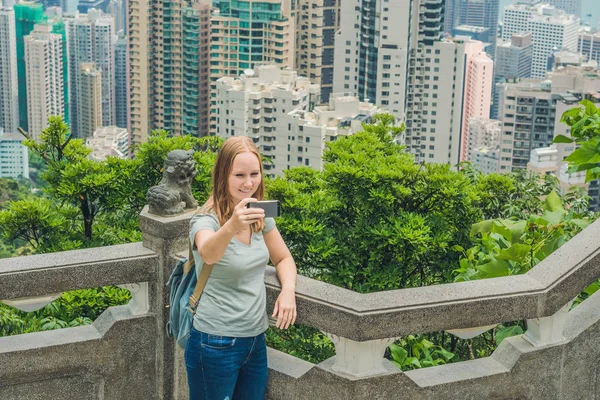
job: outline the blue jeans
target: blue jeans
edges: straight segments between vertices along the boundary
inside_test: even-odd
[[[211,335],[192,328],[185,350],[185,358],[190,395],[189,400],[261,400],[265,399],[268,373],[266,343],[264,333],[254,337],[232,337]]]

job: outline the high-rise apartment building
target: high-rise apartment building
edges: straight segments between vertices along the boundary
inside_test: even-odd
[[[532,67],[531,77],[536,78],[543,78],[547,71],[548,58],[555,49],[566,49],[572,51],[577,50],[577,38],[580,22],[578,18],[554,7],[543,3],[533,5],[518,3],[504,7],[504,26],[502,36],[504,40],[510,39],[514,33],[531,32],[533,44]]]
[[[127,38],[121,35],[115,45],[115,95],[116,121],[115,125],[120,128],[128,128],[128,109],[129,105],[128,88],[127,49]]]
[[[12,8],[4,7],[0,7],[0,129],[4,129],[7,132],[16,132],[19,125],[19,108],[16,41],[15,18],[15,13]]]
[[[476,41],[472,41],[465,44],[465,53],[466,57],[462,123],[462,130],[460,134],[461,141],[460,148],[460,161],[467,161],[468,153],[468,143],[470,130],[469,125],[472,118],[486,119],[489,118],[490,111],[493,79],[493,62],[483,50],[484,46],[482,42]]]
[[[114,17],[115,25],[115,32],[119,33],[120,32],[124,33],[126,19],[125,18],[125,13],[124,4],[123,0],[110,0],[105,13],[112,15]]]
[[[288,158],[291,137],[289,132],[291,121],[289,114],[300,110],[309,112],[314,105],[320,103],[320,88],[305,77],[298,77],[296,71],[281,68],[276,65],[259,65],[253,69],[248,69],[237,79],[226,77],[220,78],[216,83],[215,109],[216,135],[223,138],[238,135],[249,136],[253,139],[260,152],[271,159],[272,163],[265,163],[265,172],[270,175],[280,174],[291,162]]]
[[[130,0],[128,5],[129,13],[129,28],[130,118],[132,142],[138,144],[146,141],[151,129],[165,129],[176,135],[186,134],[205,135],[208,131],[210,93],[209,88],[210,68],[209,64],[211,0],[199,0],[187,3],[180,0],[164,3],[149,3],[139,0]],[[227,43],[227,51],[232,47],[238,48],[236,36],[234,41]]]
[[[105,14],[101,10],[91,9],[88,14],[77,14],[65,16],[65,24],[67,28],[68,48],[69,87],[71,107],[71,132],[77,137],[84,137],[93,134],[88,128],[84,129],[79,126],[80,119],[78,113],[80,108],[78,102],[80,97],[78,93],[81,85],[79,79],[83,76],[80,72],[81,63],[94,63],[101,75],[102,91],[101,101],[102,105],[102,121],[101,125],[106,126],[114,125],[116,118],[115,95],[115,51],[114,47],[115,41],[114,16]],[[86,132],[85,136],[82,132]]]
[[[289,13],[285,13],[283,1],[252,0],[241,2],[229,0],[217,0],[212,2],[215,8],[211,20],[210,76],[211,84],[211,133],[215,133],[215,81],[224,76],[237,77],[247,69],[252,69],[256,65],[272,63],[282,67],[294,68],[295,54],[295,18]]]
[[[295,67],[299,75],[309,77],[311,82],[321,84],[321,97],[323,102],[328,102],[333,89],[334,53],[335,32],[339,29],[340,19],[340,0],[301,0],[295,3],[297,9],[293,16],[296,22],[295,59]]]
[[[43,4],[21,0],[14,5],[16,26],[17,52],[18,95],[19,122],[19,126],[27,131],[29,128],[27,118],[28,114],[27,101],[27,88],[24,53],[24,37],[31,32],[36,24],[43,22],[46,18],[44,14]]]
[[[536,148],[546,147],[552,142],[554,135],[555,103],[556,99],[551,92],[551,84],[533,79],[522,79],[514,83],[510,82],[505,84],[502,115],[503,127],[501,145],[501,155],[499,172],[508,172],[518,169],[526,169],[531,151]]]
[[[102,74],[100,69],[97,69],[94,63],[80,63],[79,66],[77,81],[79,86],[77,93],[78,97],[77,102],[78,107],[77,112],[78,137],[85,138],[92,136],[95,130],[102,125],[103,118],[102,111]]]
[[[513,78],[530,78],[531,76],[533,49],[533,44],[530,32],[513,34],[510,40],[500,42],[497,46],[496,53],[494,81],[494,85]],[[498,90],[494,90],[494,99],[491,114],[491,118],[498,118],[499,103],[502,95]]]
[[[586,56],[588,60],[594,60],[600,64],[600,32],[583,32],[578,35],[578,41],[577,52],[582,54]]]
[[[342,2],[340,14],[340,28],[336,33],[334,55],[334,75],[333,92],[338,93],[346,92],[358,97],[360,101],[376,103],[387,109],[398,118],[404,120],[406,94],[407,90],[408,62],[411,47],[416,47],[418,42],[438,40],[442,36],[443,16],[443,2],[431,0],[422,1],[423,13],[419,18],[419,0],[399,0],[392,4],[384,0],[361,0],[357,2]]]
[[[581,12],[582,8],[581,0],[543,0],[546,2],[556,7],[557,9],[564,10],[566,13],[574,15],[578,18],[582,17],[581,16]]]
[[[210,67],[209,63],[210,51],[209,43],[210,37],[209,31],[210,23],[210,6],[200,4],[183,10],[183,95],[182,103],[183,115],[183,133],[191,134],[197,136],[205,136],[209,134],[210,124]],[[168,104],[165,99],[165,106]]]
[[[496,83],[500,82],[507,78],[531,78],[531,71],[533,52],[532,34],[528,32],[521,33],[513,34],[510,40],[500,42],[496,48],[495,81]]]
[[[22,178],[29,179],[28,149],[21,143],[26,139],[19,133],[10,133],[4,130],[0,126],[0,178],[8,178],[17,179]]]
[[[558,69],[548,74],[548,80],[523,79],[505,83],[502,115],[503,131],[501,146],[502,156],[500,164],[500,172],[526,168],[532,149],[548,147],[556,134],[565,133],[558,130],[562,113],[568,108],[575,107],[579,101],[589,95],[600,97],[600,72],[592,66],[583,65],[577,67],[571,66]],[[556,104],[563,104],[563,108],[558,108]]]
[[[471,36],[473,40],[480,40],[490,45],[484,49],[490,58],[495,59],[495,48],[498,29],[499,11],[499,0],[446,0],[446,24],[447,32],[456,35],[461,35],[465,33],[461,32],[455,32],[456,28],[463,25],[488,29],[489,38],[485,39]],[[450,7],[447,6],[451,3]]]
[[[62,16],[64,11],[59,7],[50,7],[46,9],[45,14],[47,18],[47,24],[52,26],[52,33],[59,34],[62,40],[62,53],[63,77],[64,87],[63,91],[64,105],[64,121],[70,125],[70,112],[68,68],[67,40],[65,24]]]
[[[42,131],[48,126],[48,116],[64,116],[64,89],[62,41],[61,35],[52,33],[52,26],[48,24],[38,24],[30,34],[24,38],[26,73],[29,133],[33,139],[39,139]]]
[[[451,40],[446,39],[424,46],[423,51],[422,62],[415,65],[416,72],[413,77],[416,84],[414,92],[408,94],[406,121],[406,141],[409,151],[415,155],[415,161],[422,162],[448,163],[453,166],[466,157],[466,149],[468,137],[468,120],[473,117],[488,118],[493,74],[492,62],[483,52],[483,43],[471,40],[467,37],[458,37]]]

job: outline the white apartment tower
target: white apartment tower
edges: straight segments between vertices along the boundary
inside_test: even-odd
[[[279,174],[291,164],[289,157],[292,141],[290,133],[292,120],[290,114],[300,111],[310,111],[315,104],[319,104],[320,88],[318,84],[312,84],[307,77],[298,77],[296,71],[280,68],[274,65],[262,65],[246,71],[237,79],[225,76],[216,82],[215,111],[216,135],[223,138],[242,135],[251,137],[256,144],[260,152],[271,159],[272,165],[265,162],[265,172],[270,175]]]
[[[15,25],[15,13],[12,7],[2,7],[0,4],[0,129],[4,128],[5,132],[15,133],[19,124],[18,90],[17,71],[16,36]]]
[[[357,1],[342,1],[340,15],[340,28],[335,36],[333,92],[340,93],[345,92],[357,97],[362,101],[373,102],[387,109],[399,119],[404,119],[405,107],[408,60],[411,46],[410,38],[423,39],[426,33],[435,33],[435,27],[426,26],[426,20],[439,25],[442,18],[441,12],[436,12],[436,7],[441,9],[443,2],[432,0],[422,0],[423,7],[428,9],[432,4],[431,15],[423,13],[423,21],[419,32],[423,37],[418,37],[417,31],[419,14],[413,10],[419,10],[419,0],[398,0],[391,2],[384,0],[361,0]],[[436,38],[442,36],[440,27]],[[411,21],[416,14],[417,21]]]
[[[29,35],[24,37],[24,55],[26,72],[29,133],[33,138],[38,139],[42,131],[48,124],[48,116],[64,116],[64,87],[62,49],[62,35],[52,33],[52,26],[47,24],[36,24],[33,31]]]
[[[29,179],[28,148],[21,143],[26,139],[19,133],[13,133],[5,132],[0,126],[0,153],[3,157],[0,157],[0,178],[10,178],[15,179],[22,178]]]
[[[521,32],[531,32],[533,44],[532,67],[531,77],[536,78],[544,78],[547,71],[548,59],[555,49],[565,49],[571,51],[576,51],[577,47],[578,31],[581,24],[578,17],[543,3],[533,5],[517,3],[504,8],[504,25],[502,36],[504,40],[510,40],[513,34]]]
[[[416,72],[413,77],[416,84],[414,91],[408,94],[406,118],[407,129],[406,140],[409,151],[414,154],[416,162],[432,162],[456,165],[461,159],[465,159],[468,134],[468,124],[464,120],[473,117],[487,118],[485,104],[488,112],[491,93],[492,67],[491,60],[482,52],[483,44],[478,41],[473,41],[466,37],[458,37],[452,40],[444,39],[423,47],[424,54],[419,63],[415,63]]]
[[[81,63],[94,63],[101,76],[102,88],[102,121],[101,125],[106,126],[114,125],[116,121],[115,80],[115,48],[116,38],[114,16],[103,13],[99,10],[91,9],[88,14],[78,14],[65,16],[64,19],[67,31],[68,43],[69,85],[69,96],[71,103],[71,130],[76,137],[85,137],[80,131],[78,114],[79,110],[78,102],[81,83],[78,79],[82,76],[80,72]],[[89,136],[94,132],[86,129]]]

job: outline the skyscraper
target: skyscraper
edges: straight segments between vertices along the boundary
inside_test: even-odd
[[[119,33],[120,31],[124,31],[125,27],[125,20],[124,5],[123,0],[110,0],[110,1],[107,7],[106,13],[114,16],[115,24],[115,32]]]
[[[491,59],[495,60],[495,48],[498,29],[499,11],[499,0],[446,0],[446,4],[453,3],[446,15],[446,17],[454,18],[447,22],[447,26],[452,28],[448,32],[455,35],[461,33],[456,33],[455,30],[458,26],[464,25],[476,27],[487,28],[489,31],[489,45],[484,49]],[[483,40],[476,37],[471,37],[476,40]]]
[[[295,52],[295,19],[288,13],[284,13],[284,1],[274,1],[252,0],[240,2],[231,0],[217,0],[213,2],[215,10],[211,19],[210,76],[211,84],[211,110],[215,108],[215,98],[216,80],[225,76],[236,77],[258,64],[272,63],[282,67],[294,68]],[[215,133],[215,114],[211,113],[211,132]]]
[[[531,78],[531,72],[533,49],[533,45],[531,33],[527,32],[525,33],[513,34],[512,38],[508,41],[502,41],[497,45],[496,56],[494,86],[508,79],[517,78]],[[495,90],[494,97],[494,102],[491,114],[492,118],[498,118],[499,105],[501,94]]]
[[[127,64],[127,40],[125,36],[120,36],[115,45],[115,96],[116,118],[116,126],[122,128],[128,128],[128,84],[127,79],[128,75]]]
[[[460,161],[467,161],[468,154],[469,124],[472,118],[485,119],[489,118],[490,111],[493,79],[493,62],[483,50],[484,46],[483,42],[472,41],[465,46],[466,63],[465,68],[465,78],[463,100],[462,130],[460,136],[461,141],[460,148]]]
[[[15,22],[15,13],[12,8],[4,7],[0,7],[0,129],[4,129],[6,133],[16,133],[19,125],[19,114],[17,64],[16,39]]]
[[[102,126],[114,125],[116,119],[115,96],[115,61],[114,40],[115,36],[113,16],[104,14],[99,10],[90,10],[89,14],[77,14],[65,16],[65,22],[68,34],[69,73],[70,79],[69,86],[71,106],[71,131],[76,137],[80,137],[78,116],[79,108],[78,102],[80,97],[77,92],[81,83],[77,80],[81,77],[80,70],[80,64],[93,62],[101,74],[102,88]]]
[[[404,119],[408,60],[411,47],[417,46],[410,39],[422,41],[439,39],[442,33],[443,17],[441,13],[444,3],[433,0],[423,0],[423,22],[418,22],[420,0],[399,0],[392,4],[384,0],[361,0],[357,2],[341,2],[340,27],[335,36],[333,93],[348,93],[357,97],[362,101],[368,101],[383,106],[399,119]]]
[[[210,7],[205,4],[197,4],[183,9],[183,68],[182,83],[183,91],[182,108],[183,122],[182,133],[197,136],[204,136],[209,134],[210,105],[209,100],[210,96],[209,43],[210,15]]]
[[[62,18],[62,10],[58,7],[50,7],[46,9],[47,23],[52,26],[52,33],[59,34],[62,39],[62,56],[64,91],[64,121],[70,125],[70,108],[68,78],[68,65],[67,42],[66,32],[64,20]]]
[[[335,32],[339,29],[340,13],[340,0],[302,0],[295,3],[298,10],[295,14],[296,26],[296,41],[295,45],[296,51],[295,66],[299,75],[308,77],[314,83],[320,84],[322,102],[327,103],[333,90],[334,46]]]
[[[320,95],[320,88],[306,77],[299,77],[294,70],[282,70],[274,65],[261,65],[252,70],[249,69],[237,79],[225,76],[216,82],[216,135],[225,138],[236,135],[251,136],[261,153],[272,159],[273,163],[265,163],[265,172],[270,175],[279,174],[289,165],[297,165],[297,162],[290,162],[291,147],[290,128],[289,124],[295,119],[288,114],[301,110],[309,111],[312,105]],[[307,146],[304,142],[298,154],[294,154],[301,159],[309,155],[303,151],[305,147],[316,145],[319,149],[318,157],[320,157],[321,139]],[[301,161],[300,165],[309,165]]]
[[[92,136],[94,132],[97,128],[102,126],[103,115],[102,104],[102,86],[101,71],[95,67],[95,63],[80,63],[78,70],[78,77],[77,81],[79,86],[77,93],[78,96],[77,101],[77,114],[78,137],[85,138]]]
[[[586,56],[588,60],[596,60],[600,66],[600,31],[595,33],[580,33],[578,36],[578,52]]]
[[[27,88],[25,64],[24,51],[24,37],[31,32],[36,24],[43,22],[46,18],[44,15],[43,5],[40,3],[30,2],[21,0],[14,5],[16,25],[17,51],[18,92],[19,96],[18,106],[19,110],[19,126],[27,131],[29,128],[27,118],[28,114],[27,99]]]
[[[531,77],[542,78],[546,75],[548,58],[555,49],[565,49],[576,52],[577,46],[577,36],[580,23],[578,18],[554,7],[543,3],[531,6],[526,4],[513,4],[504,8],[504,27],[502,35],[504,40],[509,40],[513,34],[521,32],[531,32],[533,44],[532,69]]]
[[[202,124],[209,119],[208,109],[210,100],[208,88],[210,69],[208,56],[210,43],[210,0],[199,0],[188,3],[179,0],[159,5],[140,0],[130,0],[129,8],[130,107],[132,142],[139,143],[146,141],[151,129],[165,129],[176,135],[184,134],[203,135],[208,131]],[[192,119],[197,118],[199,122],[197,127],[191,119],[186,122],[196,126],[189,131],[184,126],[184,108]],[[237,35],[234,42],[227,44],[227,49],[237,48]]]
[[[557,9],[564,10],[568,14],[572,14],[579,18],[581,17],[581,11],[582,9],[581,0],[545,0],[544,2],[554,5]]]
[[[48,124],[48,116],[64,116],[64,81],[63,77],[62,40],[61,35],[52,33],[52,26],[48,24],[38,24],[30,34],[24,38],[27,90],[29,133],[32,137],[38,139],[42,131]]]

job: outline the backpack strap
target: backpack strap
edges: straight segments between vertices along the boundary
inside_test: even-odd
[[[207,264],[205,263],[198,278],[193,292],[189,299],[188,310],[193,314],[195,314],[198,303],[204,289],[212,271],[214,264]],[[195,265],[191,241],[189,244],[189,253],[188,260],[184,267],[184,273],[188,273]]]
[[[212,271],[214,264],[209,264],[205,263],[199,276],[193,292],[189,299],[188,305],[188,309],[194,316],[200,298]],[[188,260],[184,267],[184,274],[186,274],[195,266],[195,262],[193,254],[192,245],[192,241],[189,241],[189,247]],[[200,213],[202,209],[200,207],[194,215],[194,216]]]

